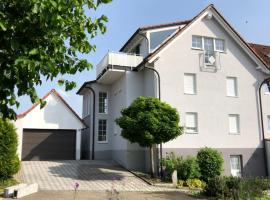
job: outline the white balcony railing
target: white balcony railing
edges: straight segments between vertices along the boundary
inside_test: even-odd
[[[107,66],[117,66],[130,67],[132,68],[137,66],[143,61],[143,57],[138,55],[132,54],[123,53],[119,52],[115,53],[116,52],[108,52],[103,58],[103,59],[97,64],[96,69],[97,78]]]

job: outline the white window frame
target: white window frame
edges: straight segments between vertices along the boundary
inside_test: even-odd
[[[109,104],[108,97],[108,92],[100,91],[99,90],[98,97],[98,113],[101,114],[108,114],[108,102]],[[108,101],[104,103],[106,104],[103,106],[105,106],[104,110],[106,111],[104,112],[100,112],[100,93],[106,94],[107,100]]]
[[[190,134],[198,134],[198,113],[196,112],[186,112],[185,115],[185,133]],[[193,127],[197,129],[194,131],[193,131],[189,129],[188,130],[186,125],[187,123],[187,115],[193,115],[195,118],[194,117],[195,127]],[[193,128],[192,126],[191,128]]]
[[[192,35],[192,49],[203,50],[204,49],[203,46],[203,36],[196,35]],[[193,44],[193,38],[200,38],[201,40],[201,47],[194,47]]]
[[[269,134],[270,132],[270,115],[267,115],[267,130]]]
[[[98,119],[98,131],[97,138],[97,142],[102,144],[103,143],[108,143],[108,120],[106,119]],[[105,120],[106,122],[106,127],[105,132],[106,130],[105,134],[106,136],[106,140],[102,141],[99,140],[99,135],[101,130],[99,128],[99,123],[101,120]]]
[[[230,165],[231,175],[236,177],[240,177],[242,176],[243,166],[243,162],[242,155],[230,155]],[[233,169],[232,162],[232,158],[236,158],[238,161],[239,169],[234,169]],[[238,173],[236,172],[239,171],[238,174],[234,175],[235,172]],[[233,170],[236,171],[234,172],[233,173]]]
[[[204,46],[205,38],[213,39],[214,52],[225,53],[226,53],[226,43],[225,39],[221,38],[217,38],[205,36],[196,35],[192,35],[192,43],[191,48],[195,50],[200,50],[204,51],[205,50]],[[202,41],[202,46],[201,48],[195,47],[193,47],[193,37],[201,37]],[[224,48],[223,52],[222,50],[217,50],[216,47],[216,40],[220,40],[223,41]]]
[[[241,133],[240,128],[240,115],[238,114],[230,114],[228,115],[229,129],[229,134],[232,135],[240,135],[240,131]],[[235,132],[231,132],[230,122],[230,118],[233,117],[237,118],[236,119],[236,121],[237,131]]]
[[[269,95],[270,95],[270,85],[268,88],[267,84],[264,84],[263,86],[264,94]]]
[[[184,94],[189,95],[196,95],[197,93],[197,77],[195,73],[184,73]],[[186,78],[188,76],[192,76],[193,78],[193,92],[190,92],[186,91],[185,77]]]
[[[231,76],[227,76],[226,79],[226,93],[227,97],[239,97],[238,86],[238,78],[236,77]],[[231,81],[233,78],[234,82],[234,89],[235,95],[230,95],[229,93],[228,82],[229,78]]]

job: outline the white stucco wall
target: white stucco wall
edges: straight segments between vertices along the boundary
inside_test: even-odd
[[[259,118],[257,96],[257,89],[259,82],[263,79],[264,74],[256,69],[256,65],[242,50],[234,41],[214,19],[210,20],[203,20],[192,27],[185,33],[171,44],[170,47],[161,54],[159,60],[155,63],[155,67],[159,72],[161,76],[161,88],[162,100],[170,104],[180,112],[181,120],[181,125],[185,126],[185,112],[198,112],[198,134],[185,134],[170,142],[164,144],[164,148],[198,148],[208,146],[218,148],[253,148],[262,147],[262,137],[259,125]],[[192,35],[200,35],[210,37],[225,39],[226,52],[220,54],[221,69],[214,73],[201,71],[199,63],[199,54],[201,51],[191,49],[192,39]],[[197,80],[197,95],[184,95],[184,73],[195,73]],[[237,77],[239,97],[226,97],[226,76]],[[240,114],[240,135],[229,135],[228,114]]]
[[[77,131],[76,136],[76,159],[80,159],[81,129],[85,128],[84,127],[83,123],[76,117],[74,115],[66,105],[62,101],[58,96],[52,93],[45,99],[46,103],[45,107],[41,109],[39,105],[37,106],[22,118],[17,119],[14,123],[17,129],[18,141],[18,152],[19,158],[21,158],[22,146],[22,139],[23,129],[56,129],[75,130]]]

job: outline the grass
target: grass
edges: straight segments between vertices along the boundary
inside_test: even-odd
[[[3,192],[4,188],[17,184],[17,181],[13,178],[9,179],[4,179],[6,180],[0,179],[0,193]]]

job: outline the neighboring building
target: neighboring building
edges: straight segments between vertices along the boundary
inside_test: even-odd
[[[185,127],[184,134],[174,140],[163,144],[163,156],[168,152],[174,151],[180,155],[196,155],[199,148],[207,146],[214,148],[222,153],[225,161],[224,174],[261,176],[266,175],[266,167],[264,146],[263,139],[270,137],[270,98],[268,87],[263,87],[267,92],[262,92],[263,114],[265,122],[265,136],[262,136],[258,90],[264,79],[270,76],[270,47],[246,43],[211,4],[191,20],[158,25],[139,28],[121,49],[119,53],[108,53],[97,66],[97,80],[85,82],[77,93],[83,96],[83,121],[90,127],[83,132],[82,155],[87,159],[111,159],[130,169],[148,170],[148,150],[131,143],[121,137],[121,131],[114,121],[120,114],[121,109],[130,105],[133,100],[139,96],[152,96],[157,97],[161,96],[161,100],[168,103],[179,111],[181,119],[181,125]],[[160,76],[160,84],[156,73],[152,69],[156,70]],[[95,101],[92,100],[95,94]]]
[[[81,119],[55,90],[53,88],[43,99],[47,103],[41,110],[39,104],[40,103],[35,104],[27,111],[17,116],[17,120],[14,122],[17,129],[18,139],[18,155],[21,160],[79,160],[81,156],[81,130],[87,126],[81,121]]]

